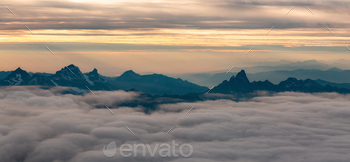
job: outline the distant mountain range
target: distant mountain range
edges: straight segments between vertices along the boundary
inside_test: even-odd
[[[0,81],[0,86],[25,85],[36,85],[50,87],[59,86],[74,87],[88,91],[89,90],[126,90],[124,91],[132,90],[141,92],[152,95],[174,95],[197,94],[202,94],[209,90],[207,87],[200,86],[181,79],[176,79],[160,74],[142,75],[138,74],[131,70],[125,72],[119,77],[112,78],[100,75],[96,69],[87,73],[82,73],[78,67],[74,65],[69,65],[56,72],[55,74],[39,73],[29,73],[19,68],[13,71]],[[276,71],[253,74],[250,75],[261,78],[270,78],[280,80],[283,78],[289,78],[277,84],[274,84],[268,80],[262,81],[256,81],[250,82],[244,70],[240,71],[234,78],[234,75],[229,79],[223,81],[211,90],[210,93],[233,94],[248,94],[257,91],[282,92],[288,91],[305,92],[313,93],[316,92],[327,92],[350,93],[348,88],[350,84],[342,84],[329,82],[321,79],[336,80],[350,80],[350,71],[333,68],[325,71],[317,70],[306,70],[302,69],[293,71]],[[292,76],[301,76],[309,79],[303,80],[298,80]],[[189,97],[193,99],[197,97],[192,95],[193,96]],[[309,78],[317,78],[317,80],[313,80]],[[221,74],[226,77],[229,75]]]
[[[335,68],[332,68],[327,70],[305,69],[300,69],[291,71],[281,70],[272,71],[255,73],[256,74],[247,73],[247,76],[253,81],[265,80],[269,80],[271,82],[276,84],[290,77],[294,77],[300,79],[305,79],[322,80],[329,83],[331,85],[335,86],[339,88],[345,88],[343,83],[350,83],[350,70],[343,70]],[[207,86],[212,85],[216,85],[222,82],[222,80],[229,80],[231,75],[236,75],[236,73],[230,73],[226,75],[226,73],[217,73],[212,76],[208,79],[198,84]]]
[[[273,84],[267,80],[263,81],[258,81],[250,82],[246,75],[245,71],[243,70],[235,76],[237,77],[233,76],[228,80],[224,81],[206,93],[191,93],[183,95],[151,95],[144,93],[130,101],[126,101],[112,106],[121,106],[136,107],[141,105],[145,113],[149,113],[159,108],[158,105],[161,104],[171,103],[186,102],[192,102],[210,100],[225,99],[237,101],[242,101],[247,100],[253,97],[264,95],[273,95],[274,93],[291,91],[296,92],[310,93],[325,92],[336,92],[344,94],[346,93],[350,93],[350,89],[340,88],[335,87],[328,84],[322,85],[315,81],[310,79],[303,80],[299,80],[291,77],[286,80],[281,82],[278,84]],[[134,74],[130,70],[126,75],[133,75],[132,79],[133,78],[137,80],[139,76]]]
[[[314,81],[316,81],[316,82],[323,86],[326,86],[327,84],[338,88],[343,88],[350,89],[350,83],[334,83],[326,81],[319,79],[318,79]]]
[[[348,63],[347,65],[345,60],[341,61],[341,60],[334,62],[330,64],[323,63],[316,60],[305,60],[307,61],[303,61],[291,62],[279,65],[269,65],[266,63],[263,65],[251,67],[244,68],[245,70],[251,72],[249,73],[254,73],[272,71],[278,70],[291,71],[301,69],[312,69],[327,70],[334,67],[336,68],[345,69],[349,69],[350,67]]]
[[[350,89],[340,88],[334,87],[328,84],[324,86],[313,80],[309,79],[303,80],[299,80],[290,76],[287,80],[281,82],[278,84],[274,84],[267,80],[263,81],[258,81],[250,82],[248,79],[244,70],[242,70],[235,77],[233,76],[228,80],[223,81],[222,83],[212,89],[210,93],[233,94],[239,94],[243,95],[251,93],[258,91],[279,92],[284,92],[288,91],[299,92],[313,93],[320,92],[331,92],[346,93],[350,93]]]
[[[350,89],[334,87],[334,84],[341,86],[348,86],[342,84],[332,83],[321,80],[310,80],[312,79],[301,80],[291,77],[283,81],[278,84],[274,84],[267,80],[263,81],[256,81],[250,82],[244,70],[242,70],[235,76],[233,75],[230,79],[226,80],[214,87],[210,90],[206,87],[199,86],[190,82],[165,76],[160,74],[142,75],[138,74],[131,70],[124,72],[121,76],[114,78],[102,76],[98,73],[97,69],[87,73],[82,73],[77,66],[69,65],[56,72],[55,74],[45,74],[29,73],[19,68],[12,72],[0,81],[0,86],[17,86],[36,85],[45,88],[50,88],[56,86],[73,87],[58,93],[63,93],[80,94],[89,93],[89,89],[94,90],[115,90],[138,91],[143,93],[131,100],[125,101],[112,106],[120,106],[137,107],[141,105],[145,112],[149,113],[157,109],[159,104],[185,102],[190,102],[210,100],[225,99],[240,101],[245,100],[262,95],[273,95],[274,93],[291,91],[296,92],[312,93],[321,92],[335,92],[343,94],[350,93]]]
[[[129,90],[131,89],[151,94],[176,94],[181,95],[190,93],[194,93],[205,92],[209,88],[201,86],[185,81],[181,79],[177,79],[169,77],[159,74],[145,75],[141,75],[137,74],[131,70],[126,72],[120,76],[112,79],[107,77],[101,76],[96,69],[88,73],[82,73],[78,67],[73,65],[69,65],[56,72],[57,73],[51,75],[46,73],[40,74],[37,73],[31,74],[19,68],[7,75],[4,79],[0,81],[0,86],[23,85],[37,85],[50,87],[57,86],[76,87],[81,89],[102,90]]]
[[[319,62],[315,60],[311,60],[300,62],[291,62],[282,60],[278,62],[272,62],[256,63],[260,65],[258,66],[241,68],[237,67],[233,68],[231,73],[226,74],[227,70],[211,72],[201,73],[192,73],[172,75],[170,76],[178,77],[203,86],[211,87],[220,83],[224,80],[228,80],[232,75],[236,75],[240,69],[245,69],[250,80],[255,81],[264,80],[268,80],[276,84],[290,77],[294,77],[300,79],[312,79],[314,80],[319,79],[330,82],[339,83],[350,83],[350,70],[340,70],[343,69],[349,69],[350,65],[350,62],[345,60],[339,60],[331,64],[327,64]]]
[[[268,80],[273,83],[276,84],[290,77],[294,77],[300,79],[312,79],[323,85],[326,83],[339,88],[350,88],[350,70],[342,70],[338,67],[344,67],[345,69],[350,66],[350,62],[345,60],[339,60],[330,64],[321,63],[315,60],[311,60],[300,62],[293,62],[285,60],[282,60],[277,62],[267,62],[255,63],[260,66],[242,68],[247,72],[247,76],[251,81]],[[202,86],[211,87],[220,83],[224,80],[229,80],[232,75],[236,75],[239,71],[239,67],[233,68],[231,73],[226,74],[226,70],[224,71],[216,71],[204,73],[200,73],[176,74],[178,75],[170,74],[169,76],[176,78],[180,78],[189,82]],[[99,75],[100,78],[115,86],[119,86],[114,84],[117,77],[112,77]],[[0,71],[0,81],[6,77],[14,71]],[[130,88],[129,83],[123,83],[122,78],[117,81],[124,86],[117,87],[124,90],[127,89],[126,87]],[[34,73],[28,72],[31,76],[36,74],[49,77],[54,74],[42,73]],[[166,87],[160,88],[158,94],[168,91]],[[147,87],[147,84],[140,87],[143,88]],[[142,77],[147,80],[150,77]],[[82,75],[89,75],[89,73],[85,73]],[[139,88],[135,88],[136,90],[141,89]],[[180,93],[178,92],[170,92],[173,93]]]

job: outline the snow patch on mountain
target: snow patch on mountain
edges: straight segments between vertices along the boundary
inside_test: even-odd
[[[85,79],[90,85],[94,85],[94,81],[93,83],[90,79],[89,81],[89,77],[85,75],[83,75]]]
[[[23,81],[22,76],[21,78],[21,74],[16,74],[16,77],[15,78],[11,78],[11,80],[7,81],[12,85],[20,85]]]

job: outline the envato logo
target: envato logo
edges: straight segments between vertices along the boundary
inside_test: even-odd
[[[193,146],[187,143],[180,145],[176,143],[174,139],[171,144],[171,145],[167,143],[163,143],[159,145],[158,142],[152,149],[150,145],[148,144],[133,144],[135,145],[125,144],[121,145],[119,149],[117,147],[116,143],[114,142],[109,143],[107,146],[104,146],[103,151],[104,155],[108,157],[112,157],[116,155],[118,149],[121,156],[126,158],[132,156],[134,157],[141,156],[137,154],[140,153],[140,148],[142,151],[142,156],[146,158],[146,150],[148,151],[148,155],[153,158],[156,154],[158,151],[159,156],[162,157],[177,157],[181,156],[186,158],[191,156],[193,152]],[[178,147],[178,150],[175,148]],[[160,148],[159,150],[157,149]]]

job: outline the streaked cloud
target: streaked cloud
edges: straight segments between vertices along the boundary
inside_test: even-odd
[[[296,60],[318,59],[327,60],[350,59],[341,49],[348,45],[350,33],[348,31],[350,20],[348,20],[350,5],[345,1],[337,0],[327,1],[323,0],[317,1],[308,1],[300,0],[291,2],[286,0],[279,1],[267,0],[258,1],[254,0],[181,0],[177,1],[165,0],[150,0],[128,1],[124,0],[110,1],[105,0],[99,1],[86,1],[80,0],[70,1],[32,0],[28,1],[20,0],[16,0],[9,2],[0,2],[0,6],[9,6],[15,15],[11,14],[7,9],[0,10],[0,41],[5,47],[9,44],[17,46],[9,50],[5,49],[0,49],[6,56],[0,56],[1,59],[15,59],[14,54],[21,56],[23,51],[30,53],[33,47],[21,46],[25,44],[56,44],[52,49],[66,43],[66,47],[60,47],[57,52],[63,52],[80,53],[80,56],[85,56],[80,52],[86,52],[85,58],[94,52],[98,55],[123,55],[122,59],[126,59],[131,62],[133,58],[129,55],[149,54],[151,60],[158,60],[151,54],[161,52],[173,60],[173,53],[188,56],[188,60],[195,60],[194,54],[200,53],[211,58],[222,55],[222,59],[216,61],[223,63],[211,66],[206,69],[219,70],[222,64],[232,66],[228,60],[242,60],[240,54],[252,46],[270,46],[270,48],[255,49],[260,61],[275,61],[283,59]],[[164,73],[155,66],[158,62],[153,62],[148,65],[149,69],[139,68],[143,70]],[[165,73],[180,73],[185,71],[169,68]],[[327,51],[318,51],[326,46],[335,49],[339,46],[339,50]],[[74,48],[68,45],[85,44],[85,50],[78,46]],[[124,46],[136,48],[126,52]],[[274,29],[266,36],[266,33],[273,25]],[[299,50],[304,47],[309,48],[307,52]],[[25,26],[29,27],[35,35],[31,34]],[[187,62],[185,69],[192,69]],[[98,46],[89,46],[92,44],[107,44]],[[226,57],[227,53],[232,53],[231,58]],[[114,45],[121,48],[106,48]],[[335,34],[331,33],[326,27],[327,25]],[[296,7],[287,15],[292,6]],[[315,15],[310,12],[305,6],[309,7]],[[277,47],[294,47],[296,48],[276,48]],[[126,70],[134,67],[122,67]],[[209,59],[201,64],[208,64]],[[44,62],[50,62],[47,57]],[[283,52],[283,56],[276,54]],[[115,73],[109,70],[108,74]],[[181,64],[181,60],[176,63]],[[7,68],[2,70],[12,70]]]

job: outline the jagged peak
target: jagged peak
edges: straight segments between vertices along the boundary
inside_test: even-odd
[[[75,64],[71,64],[67,66],[66,65],[63,69],[62,67],[62,70],[67,70],[75,72],[81,73],[81,72],[78,66],[73,65]]]
[[[25,72],[27,71],[23,70],[19,67],[13,72]]]
[[[246,74],[244,70],[242,70],[235,76],[238,77],[242,77],[240,76],[246,77]]]
[[[14,71],[19,70],[23,70],[19,67]]]
[[[12,74],[16,74],[21,73],[19,74],[29,75],[27,76],[31,75],[27,72],[28,71],[22,70],[19,66],[16,70],[11,73]]]
[[[20,77],[21,79],[25,79],[30,77],[30,74],[24,70],[22,70],[19,66],[15,71],[11,72],[4,80],[13,80],[13,78],[17,78]],[[13,84],[12,84],[10,85],[15,85]]]
[[[63,67],[61,70],[57,71],[56,71],[55,75],[66,75],[73,76],[82,77],[82,73],[79,68],[80,67],[75,66],[74,64],[70,64],[70,65]]]
[[[98,72],[99,71],[95,68],[90,72],[87,74],[94,75],[99,75]]]
[[[73,68],[79,68],[73,64],[71,64],[66,67]]]
[[[74,65],[75,64],[71,64],[67,66],[62,69],[62,70],[65,69],[70,70],[78,72],[79,71],[80,73],[80,71],[79,67]],[[67,68],[68,68],[69,69],[67,69]]]
[[[249,82],[250,83],[248,78],[247,78],[246,74],[244,70],[242,70],[236,75],[235,79],[237,80],[241,80],[245,82]]]

